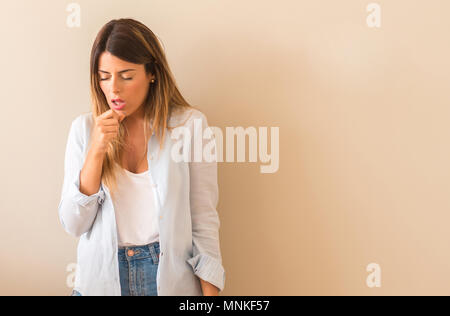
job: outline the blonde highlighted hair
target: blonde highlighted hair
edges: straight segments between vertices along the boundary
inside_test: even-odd
[[[100,55],[106,51],[123,60],[132,63],[145,65],[145,71],[154,75],[155,82],[150,84],[148,94],[144,102],[144,133],[147,144],[154,131],[159,140],[160,148],[162,150],[166,134],[166,129],[170,130],[175,127],[167,125],[172,114],[179,109],[194,108],[184,98],[177,87],[174,77],[169,67],[163,50],[156,35],[142,23],[132,19],[113,19],[103,26],[97,35],[92,47],[90,59],[90,80],[92,111],[94,119],[110,109],[106,98],[100,87],[98,69]],[[123,149],[126,147],[125,138],[127,131],[123,124],[120,124],[118,137],[110,143],[103,162],[102,180],[109,188],[113,197],[117,189],[116,172],[121,165]]]

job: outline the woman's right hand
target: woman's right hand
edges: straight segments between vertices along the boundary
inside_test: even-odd
[[[92,139],[92,148],[98,153],[106,153],[108,148],[108,144],[118,135],[119,125],[126,116],[122,113],[118,113],[111,109],[98,116],[95,120]]]

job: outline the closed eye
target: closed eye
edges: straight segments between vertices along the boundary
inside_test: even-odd
[[[109,80],[109,78],[100,78],[100,82],[101,81]],[[127,80],[131,80],[134,78],[123,78],[121,79]]]

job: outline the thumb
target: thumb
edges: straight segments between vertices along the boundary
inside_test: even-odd
[[[122,122],[125,117],[126,116],[124,112],[120,111],[113,110],[114,116],[115,117],[117,118],[119,122]]]

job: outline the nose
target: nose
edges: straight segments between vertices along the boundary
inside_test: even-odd
[[[111,78],[111,88],[114,95],[118,95],[120,91],[120,84],[118,79],[116,78]]]

